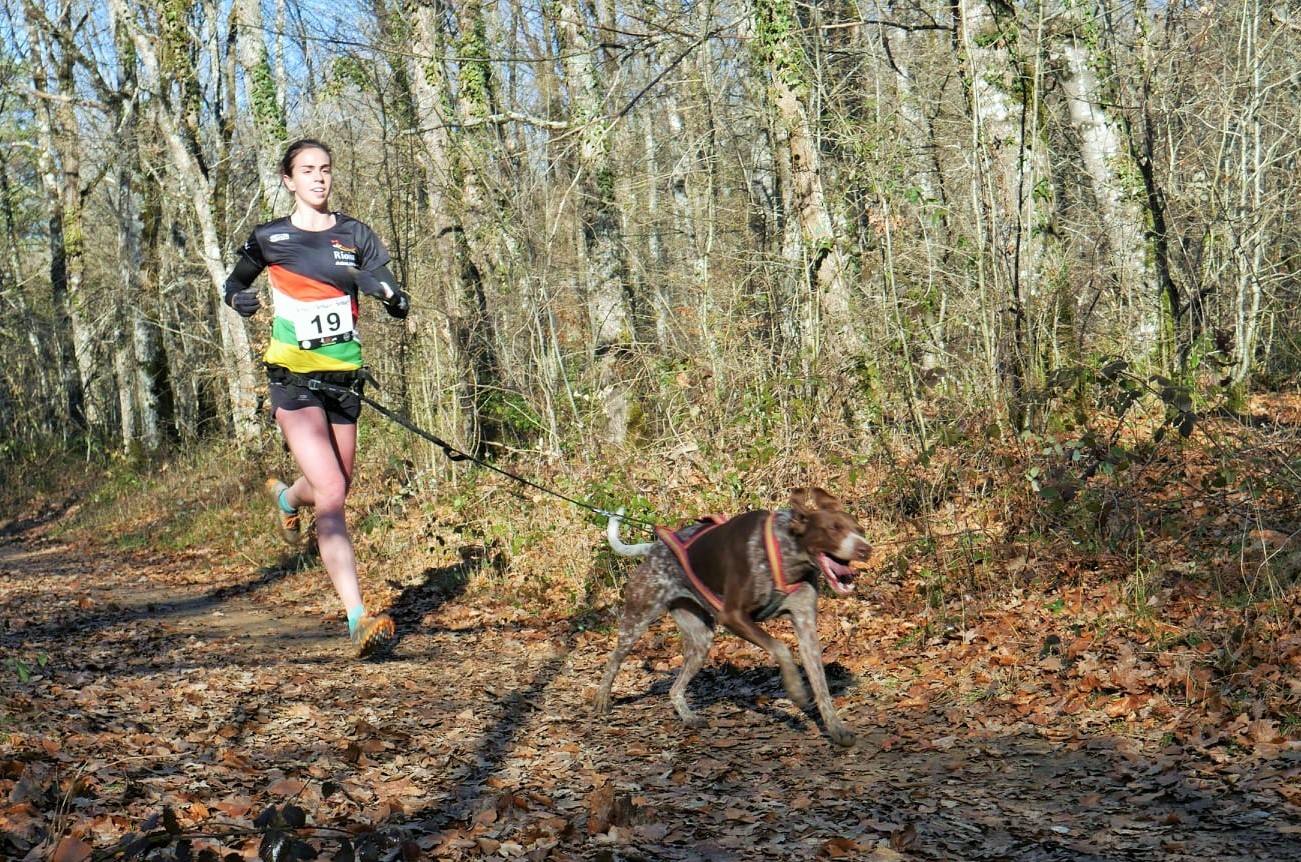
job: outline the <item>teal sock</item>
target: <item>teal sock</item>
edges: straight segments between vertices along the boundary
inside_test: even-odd
[[[354,634],[358,623],[365,613],[365,609],[364,605],[359,605],[353,608],[347,610],[347,620],[349,635]]]
[[[278,504],[282,512],[286,514],[296,514],[297,509],[288,505],[286,500],[287,488],[280,492],[277,498]]]

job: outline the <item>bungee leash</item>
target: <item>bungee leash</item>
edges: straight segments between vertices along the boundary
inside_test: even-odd
[[[605,509],[575,498],[499,467],[469,453],[463,451],[447,441],[421,428],[405,415],[391,409],[369,397],[359,388],[355,389],[323,381],[311,376],[291,373],[287,377],[310,390],[324,392],[338,396],[356,396],[364,403],[390,420],[440,448],[445,456],[453,462],[469,461],[543,493],[550,495],[607,518],[618,518],[623,522],[637,524],[652,532],[656,525],[652,522]],[[363,368],[357,372],[357,381],[368,383],[379,388],[379,384],[368,369]]]

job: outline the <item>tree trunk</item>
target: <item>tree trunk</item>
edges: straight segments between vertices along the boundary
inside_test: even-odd
[[[221,295],[229,265],[223,254],[212,207],[213,195],[201,162],[189,148],[182,129],[169,108],[158,59],[151,42],[141,31],[126,8],[126,0],[109,0],[115,15],[127,27],[139,56],[142,88],[153,95],[151,105],[154,119],[162,133],[172,164],[189,196],[202,237],[202,255],[215,295]],[[217,302],[217,311],[233,428],[239,440],[255,439],[260,431],[256,417],[256,380],[249,338],[241,318],[223,303]],[[168,69],[167,80],[177,79],[178,75]]]
[[[422,120],[423,159],[430,188],[430,204],[438,236],[448,239],[452,251],[442,253],[447,315],[438,325],[439,337],[458,369],[459,423],[464,440],[473,452],[502,434],[485,408],[502,383],[489,295],[504,287],[515,256],[509,214],[491,170],[499,159],[497,126],[489,121],[494,113],[493,78],[481,5],[469,2],[455,7],[459,34],[454,50],[458,58],[459,84],[453,105],[452,88],[442,59],[451,47],[444,32],[452,10],[421,1],[412,8],[417,59],[409,58],[412,93]],[[455,123],[460,128],[454,140],[448,129]]]
[[[1238,210],[1234,225],[1236,234],[1235,251],[1236,278],[1234,327],[1237,353],[1231,376],[1236,398],[1242,398],[1256,358],[1256,350],[1259,339],[1264,263],[1265,232],[1269,218],[1264,209],[1264,174],[1262,118],[1263,76],[1260,52],[1260,28],[1262,11],[1259,0],[1244,0],[1240,33],[1242,64],[1250,87],[1239,125],[1240,135],[1237,142],[1239,167],[1236,181],[1239,185]]]
[[[799,25],[793,0],[752,0],[751,17],[756,50],[768,76],[767,101],[777,120],[788,164],[792,213],[800,229],[800,256],[805,279],[815,296],[815,308],[821,320],[801,332],[805,357],[818,355],[820,335],[834,343],[836,355],[851,359],[862,351],[851,316],[849,259],[837,241],[825,193],[820,154],[808,113],[809,75],[798,39]]]
[[[606,420],[605,437],[616,444],[624,441],[631,407],[626,387],[619,381],[615,361],[618,351],[633,342],[620,215],[616,199],[616,170],[611,155],[610,134],[612,126],[602,106],[604,94],[586,24],[575,0],[558,0],[552,6],[570,98],[570,119],[577,132],[579,172],[577,214],[582,226],[586,258],[584,262],[586,303],[597,374],[597,382]]]
[[[243,71],[246,97],[254,128],[263,221],[274,217],[279,202],[288,197],[283,192],[278,161],[281,149],[287,138],[285,119],[277,91],[275,74],[268,56],[263,31],[260,0],[236,0],[230,11],[238,23],[232,30],[237,41],[239,63]]]
[[[1081,20],[1059,40],[1059,49],[1065,67],[1059,79],[1066,99],[1070,121],[1078,136],[1081,159],[1090,181],[1111,263],[1112,277],[1127,318],[1121,324],[1138,352],[1150,350],[1157,344],[1159,313],[1146,244],[1138,241],[1146,232],[1142,211],[1135,201],[1135,196],[1123,186],[1122,169],[1127,165],[1134,168],[1121,138],[1121,130],[1104,103],[1103,86],[1095,71],[1100,59],[1080,34],[1090,22]],[[1076,16],[1088,15],[1082,8],[1074,8]]]
[[[0,271],[0,295],[12,298],[16,317],[25,331],[30,353],[29,361],[32,370],[30,377],[20,368],[16,369],[16,379],[26,379],[33,388],[26,390],[37,410],[38,419],[34,423],[39,434],[53,434],[57,427],[57,410],[53,407],[60,402],[60,395],[48,377],[52,361],[41,335],[41,327],[36,324],[38,319],[29,307],[22,291],[18,287],[24,282],[23,259],[14,210],[15,194],[9,179],[10,169],[4,153],[0,151],[0,209],[3,213],[4,223],[6,267]]]
[[[54,334],[58,357],[58,373],[62,383],[68,419],[77,428],[88,430],[96,423],[96,409],[87,400],[86,383],[90,375],[88,328],[82,319],[81,303],[83,241],[80,199],[79,149],[65,154],[66,113],[52,99],[41,99],[35,107],[39,147],[37,161],[47,206],[51,288],[56,322]],[[30,5],[24,3],[26,29],[31,47],[33,84],[36,93],[49,94],[52,63],[45,34]],[[56,79],[63,81],[66,70],[60,69]]]
[[[136,195],[141,204],[141,230],[136,241],[136,252],[139,257],[139,292],[132,309],[132,342],[135,355],[137,397],[140,408],[142,442],[150,450],[155,450],[162,444],[165,431],[173,419],[171,387],[161,333],[162,305],[159,295],[160,264],[158,246],[158,233],[161,214],[161,190],[145,172],[141,171],[136,175],[146,187]],[[140,158],[138,142],[133,156]]]
[[[1012,17],[998,18],[989,0],[959,0],[955,7],[972,128],[974,165],[973,198],[983,250],[981,255],[980,290],[992,285],[995,297],[982,301],[988,349],[993,353],[994,371],[1008,382],[1012,424],[1022,428],[1025,422],[1024,398],[1036,353],[1032,340],[1032,314],[1040,289],[1039,276],[1045,255],[1042,236],[1043,220],[1036,207],[1035,186],[1049,174],[1037,135],[1038,80],[1018,60],[1019,25]],[[997,307],[1008,308],[1011,332],[1004,337],[994,319]]]

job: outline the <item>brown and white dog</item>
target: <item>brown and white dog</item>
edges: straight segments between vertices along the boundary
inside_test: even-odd
[[[819,488],[792,489],[789,509],[748,512],[726,521],[700,521],[674,533],[660,529],[660,541],[628,546],[619,540],[619,518],[611,518],[607,532],[612,549],[619,555],[647,557],[626,582],[617,645],[608,661],[594,702],[598,714],[609,713],[611,688],[618,669],[638,639],[668,610],[681,630],[684,664],[670,691],[670,699],[683,721],[690,727],[704,727],[707,722],[686,703],[685,689],[704,663],[713,640],[715,620],[770,653],[778,663],[786,693],[799,708],[808,706],[808,695],[788,648],[761,628],[758,621],[783,613],[790,614],[798,640],[800,657],[814,694],[814,699],[832,741],[842,746],[853,745],[854,736],[837,714],[827,686],[816,625],[817,581],[819,572],[834,592],[842,596],[854,590],[851,562],[866,560],[871,550],[857,521],[843,510],[840,500]]]

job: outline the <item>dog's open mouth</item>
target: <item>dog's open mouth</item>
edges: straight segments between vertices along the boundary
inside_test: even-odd
[[[854,590],[854,574],[848,565],[825,553],[817,553],[816,558],[819,566],[827,582],[834,592],[840,595],[846,595]]]

